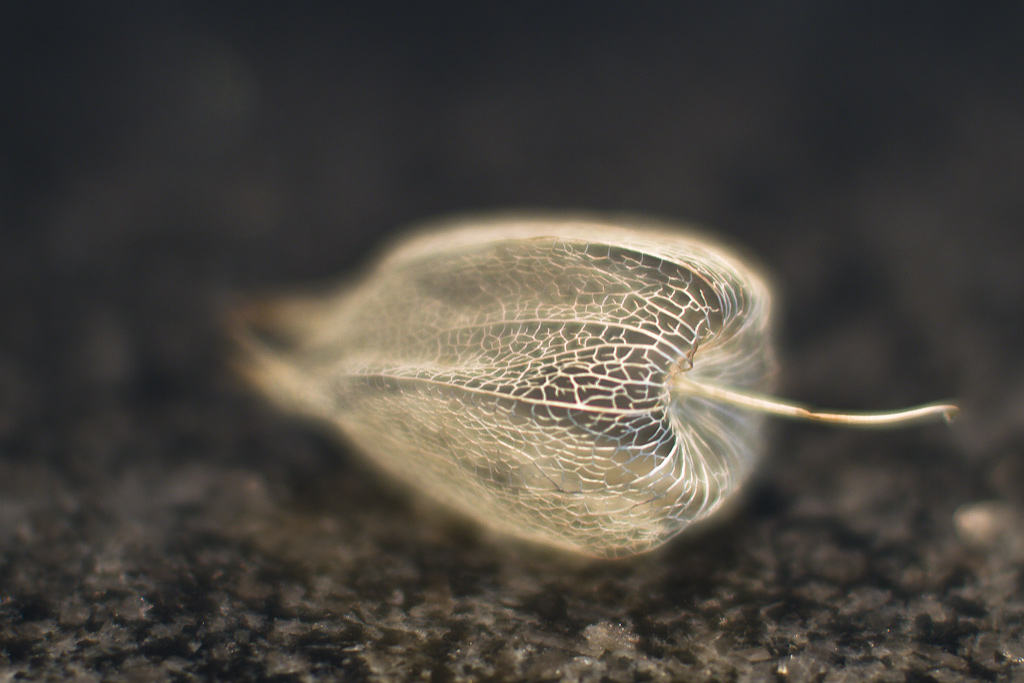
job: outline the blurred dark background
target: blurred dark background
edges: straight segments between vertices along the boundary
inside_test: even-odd
[[[169,680],[239,677],[277,681],[328,678],[551,680],[1017,680],[1024,675],[1024,324],[1024,4],[1010,2],[949,5],[871,2],[498,4],[426,3],[14,3],[0,10],[0,672],[34,677]],[[865,410],[957,396],[965,410],[954,427],[870,435],[783,424],[772,437],[772,454],[737,511],[718,530],[632,562],[578,566],[487,538],[381,484],[332,439],[265,406],[240,387],[226,367],[223,312],[254,293],[346,276],[409,222],[446,213],[516,207],[640,212],[707,226],[757,253],[776,277],[784,390],[800,400]]]

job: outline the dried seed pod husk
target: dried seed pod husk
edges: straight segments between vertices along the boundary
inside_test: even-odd
[[[951,406],[925,406],[906,413],[854,415],[822,413],[762,396],[773,388],[774,358],[770,327],[771,292],[758,268],[737,252],[698,232],[652,220],[561,215],[501,216],[462,218],[426,225],[394,247],[361,282],[324,295],[294,298],[258,306],[241,315],[236,331],[244,349],[246,375],[284,407],[331,422],[380,469],[492,529],[530,541],[596,557],[622,557],[650,550],[718,509],[746,481],[765,446],[764,413],[853,424],[891,423],[950,415]]]

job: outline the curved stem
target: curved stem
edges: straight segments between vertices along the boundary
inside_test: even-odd
[[[842,412],[818,409],[753,392],[722,387],[715,384],[696,382],[681,374],[676,376],[673,387],[673,393],[680,396],[698,396],[721,401],[752,410],[790,419],[812,421],[866,428],[886,428],[938,421],[951,422],[959,410],[958,406],[942,403],[932,403],[894,411],[872,412]]]

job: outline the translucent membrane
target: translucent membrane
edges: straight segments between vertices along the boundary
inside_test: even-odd
[[[771,398],[775,365],[770,330],[770,291],[755,265],[713,240],[669,225],[626,219],[612,222],[574,216],[498,217],[436,223],[397,246],[359,283],[330,293],[272,302],[246,310],[236,322],[246,376],[282,405],[329,422],[383,471],[495,530],[542,544],[594,556],[619,557],[649,550],[717,510],[747,479],[766,443],[762,428],[766,414],[856,426],[890,426],[952,417],[955,407],[935,404],[892,413],[848,414],[824,412]]]

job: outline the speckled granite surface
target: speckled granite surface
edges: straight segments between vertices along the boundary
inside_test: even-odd
[[[1018,41],[1024,15],[1009,4],[958,14],[800,1],[765,9],[608,9],[556,14],[523,5],[514,10],[286,9],[263,5],[85,6],[51,14],[35,6],[1,10],[3,138],[0,154],[0,680],[153,681],[239,680],[1024,681],[1024,194],[1024,55]],[[489,538],[382,482],[332,438],[270,409],[238,385],[227,370],[220,320],[225,308],[254,292],[350,274],[397,226],[439,213],[502,206],[546,206],[641,211],[708,224],[759,254],[777,277],[786,394],[828,405],[883,408],[958,395],[965,409],[957,425],[875,434],[780,424],[769,458],[731,514],[651,555],[615,563],[578,563]]]

